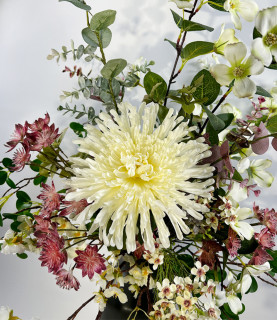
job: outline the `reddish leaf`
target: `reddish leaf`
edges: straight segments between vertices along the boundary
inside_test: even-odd
[[[272,143],[273,148],[277,151],[277,138],[273,138]]]
[[[269,138],[267,137],[268,138],[261,139],[256,142],[252,144],[252,148],[253,152],[259,155],[261,155],[265,153],[268,150],[269,146]],[[257,132],[254,137],[254,140],[261,138],[268,135],[269,134],[263,122],[261,122],[259,127],[258,128]]]

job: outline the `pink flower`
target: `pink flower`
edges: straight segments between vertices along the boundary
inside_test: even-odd
[[[40,260],[42,261],[41,266],[47,266],[49,272],[53,272],[55,274],[62,268],[63,264],[67,262],[67,256],[66,251],[62,250],[64,245],[64,240],[61,238],[54,237],[56,238],[53,238],[49,237],[44,240],[42,244],[42,248],[39,259]]]
[[[274,236],[273,234],[269,232],[268,228],[266,227],[259,233],[255,233],[255,238],[259,243],[262,247],[267,248],[271,248],[275,246]]]
[[[254,250],[253,256],[250,260],[248,264],[251,265],[262,265],[268,261],[273,260],[272,256],[268,254],[264,248],[260,246],[259,245],[255,251]]]
[[[41,131],[43,129],[44,125],[48,125],[50,121],[50,117],[48,113],[47,114],[46,112],[44,120],[43,118],[39,118],[38,120],[35,120],[33,124],[31,124],[27,123],[28,128],[32,131],[34,132],[39,131]]]
[[[42,129],[39,131],[30,134],[29,136],[29,140],[31,144],[31,150],[34,151],[39,151],[43,148],[45,148],[49,146],[56,140],[59,135],[58,132],[58,127],[56,130],[54,124],[53,124],[49,127],[48,125],[44,125]]]
[[[15,154],[14,152],[13,161],[14,167],[12,167],[12,170],[15,171],[21,171],[30,160],[31,154],[30,156],[29,149],[26,145],[23,145],[23,148],[21,149],[16,150]]]
[[[53,181],[52,182],[52,186],[50,186],[46,184],[42,184],[43,189],[44,189],[40,195],[39,194],[38,199],[41,199],[43,202],[42,209],[42,215],[45,217],[47,217],[47,213],[48,214],[50,218],[52,212],[55,210],[59,210],[60,205],[61,201],[61,195],[56,192],[55,187]]]
[[[277,211],[276,213],[274,209],[268,210],[270,209],[265,209],[264,212],[264,223],[267,227],[271,233],[276,234],[277,232]]]
[[[73,259],[76,263],[76,268],[78,268],[82,270],[82,275],[83,277],[87,275],[88,275],[89,279],[93,278],[95,272],[100,274],[102,271],[106,269],[105,263],[105,259],[98,253],[98,249],[97,246],[91,247],[93,246],[88,245],[84,251],[78,250],[76,250],[76,254],[79,255]]]
[[[73,276],[73,274],[72,270],[68,271],[64,269],[60,269],[56,274],[57,275],[56,280],[56,284],[60,286],[61,288],[66,289],[68,290],[74,288],[77,292],[78,288],[79,290],[80,284],[76,277]]]
[[[20,124],[16,124],[15,126],[15,130],[13,134],[12,135],[11,140],[7,142],[6,147],[10,147],[10,150],[9,148],[8,152],[12,150],[16,147],[18,143],[23,142],[27,131],[27,124],[26,122],[24,126],[23,126]]]
[[[89,203],[85,200],[87,199],[83,199],[79,201],[63,201],[63,204],[67,206],[68,206],[61,211],[59,215],[61,216],[65,216],[71,214],[72,214],[75,216],[82,212],[87,206],[88,204]]]
[[[240,240],[237,236],[236,232],[231,228],[229,228],[228,233],[228,237],[226,243],[226,247],[229,253],[232,257],[236,256],[238,253],[237,251],[239,250],[241,246],[241,242]]]

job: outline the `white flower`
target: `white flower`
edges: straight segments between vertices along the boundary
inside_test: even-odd
[[[214,212],[210,212],[206,214],[206,221],[207,225],[210,225],[214,230],[216,233],[218,226],[218,219],[215,214]]]
[[[0,309],[0,320],[8,320],[10,319],[10,315],[11,309],[10,311],[9,307],[1,306]]]
[[[233,182],[231,190],[228,193],[228,198],[235,200],[236,202],[240,202],[248,198],[247,192],[247,188],[246,187],[242,188],[238,182]]]
[[[249,0],[226,0],[224,4],[224,8],[225,10],[230,12],[231,14],[231,18],[235,26],[235,28],[241,30],[242,25],[239,17],[238,13],[240,14],[242,18],[249,22],[254,20],[259,8],[256,2]]]
[[[263,65],[269,66],[272,62],[272,54],[277,61],[277,6],[273,6],[275,7],[268,8],[260,11],[257,16],[255,26],[260,33],[262,34],[262,38],[257,38],[253,40],[252,49],[252,54],[259,59],[265,64]]]
[[[250,275],[249,274],[244,272],[240,280],[237,281],[234,285],[235,291],[241,293],[242,295],[246,293],[249,289],[250,288],[252,283],[252,279]]]
[[[215,305],[215,301],[210,301],[205,303],[204,302],[204,306],[207,311],[208,315],[210,318],[211,319],[219,319],[220,317],[221,312],[217,306]]]
[[[264,169],[268,168],[272,165],[272,161],[267,159],[260,159],[251,161],[247,158],[240,160],[239,164],[238,165],[238,172],[242,173],[246,170],[248,170],[250,176],[249,177],[253,179],[257,184],[260,187],[269,187],[273,184],[274,179],[273,175]]]
[[[161,298],[172,299],[176,290],[176,285],[174,284],[170,284],[169,279],[164,279],[161,285],[158,281],[156,284],[158,290],[160,291],[158,295]]]
[[[164,255],[160,254],[160,255],[155,253],[155,254],[152,255],[151,259],[150,259],[147,261],[151,264],[153,264],[153,269],[155,270],[157,269],[159,265],[163,264]]]
[[[260,265],[251,265],[246,267],[246,269],[251,275],[256,276],[257,276],[263,273],[268,272],[271,270],[269,262],[264,263],[266,264]]]
[[[104,296],[107,298],[115,297],[119,299],[119,301],[123,304],[127,302],[128,301],[127,296],[121,289],[117,287],[112,286],[110,287],[104,291]]]
[[[72,157],[74,175],[71,179],[70,185],[73,191],[67,194],[66,199],[78,201],[85,198],[90,204],[86,209],[85,219],[90,219],[98,212],[90,230],[90,234],[99,228],[99,235],[106,245],[114,245],[119,249],[123,248],[124,233],[126,233],[126,246],[128,253],[136,250],[136,235],[140,231],[146,250],[155,251],[151,217],[155,221],[161,243],[165,247],[170,247],[169,231],[163,219],[167,215],[175,229],[178,238],[183,239],[183,233],[191,232],[184,221],[187,213],[199,220],[203,218],[202,213],[210,211],[206,206],[197,202],[195,196],[210,198],[214,179],[207,179],[212,176],[213,168],[209,165],[198,165],[199,161],[210,155],[209,146],[204,143],[204,138],[182,142],[193,128],[189,128],[187,124],[170,109],[165,119],[161,125],[155,128],[159,106],[155,104],[142,104],[138,111],[128,103],[122,103],[118,105],[121,115],[117,114],[114,110],[110,111],[111,115],[100,113],[98,124],[99,129],[91,125],[86,125],[87,137],[76,141],[80,145],[79,151],[86,155],[86,159],[76,157]],[[201,177],[201,182],[195,180]],[[140,219],[140,229],[137,228]]]
[[[233,119],[232,123],[235,123],[236,119],[238,119],[242,118],[242,112],[240,110],[229,103],[226,103],[221,106],[221,111],[224,113],[232,113],[234,115],[234,119]]]
[[[195,275],[195,282],[199,282],[199,278],[203,283],[205,281],[206,277],[205,275],[209,268],[207,265],[202,266],[201,262],[199,261],[198,260],[195,264],[196,268],[194,266],[191,270],[191,274]]]
[[[226,224],[230,225],[231,228],[239,235],[242,240],[245,238],[249,240],[253,237],[254,233],[253,227],[248,223],[240,220],[244,220],[247,218],[251,215],[252,215],[252,210],[249,208],[239,208],[239,207],[231,211],[225,221]]]
[[[0,243],[2,243],[1,252],[3,254],[21,254],[25,252],[26,248],[22,243],[22,241],[21,237],[18,237],[14,231],[10,229],[8,229],[4,236],[4,240],[0,240]]]
[[[233,293],[228,294],[227,292],[227,296],[226,299],[229,306],[232,312],[235,314],[239,313],[243,309],[241,301],[234,293]]]
[[[221,28],[221,33],[218,40],[216,41],[214,45],[215,49],[215,52],[219,54],[224,55],[224,52],[226,45],[239,42],[239,41],[235,36],[235,30],[233,29],[226,29],[225,31],[225,24],[223,24]]]
[[[103,294],[102,292],[94,292],[95,298],[94,297],[95,303],[96,301],[99,305],[99,309],[102,313],[103,312],[106,306],[106,302],[107,300]]]
[[[222,85],[227,86],[234,80],[235,80],[233,89],[233,93],[239,98],[250,97],[254,95],[256,91],[256,84],[247,76],[260,74],[264,71],[264,67],[262,63],[252,55],[247,58],[247,60],[244,60],[246,56],[247,52],[247,47],[241,42],[232,44],[228,44],[225,48],[224,55],[231,65],[231,68],[224,64],[215,64],[211,69],[212,76],[213,75],[218,83]]]
[[[194,1],[190,0],[169,0],[169,2],[174,2],[180,10],[181,9],[185,9],[186,8],[191,9],[193,8],[193,4],[192,2]]]

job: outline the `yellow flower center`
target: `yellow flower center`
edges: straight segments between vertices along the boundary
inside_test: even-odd
[[[265,37],[264,40],[265,45],[270,47],[271,46],[275,45],[276,43],[277,45],[277,34],[269,32]]]
[[[235,78],[239,78],[243,77],[244,73],[245,73],[245,69],[244,69],[240,66],[236,67],[235,67],[233,71],[233,76],[234,74]]]

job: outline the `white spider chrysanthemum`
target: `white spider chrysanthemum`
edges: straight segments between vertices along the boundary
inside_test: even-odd
[[[197,219],[203,219],[202,213],[209,211],[207,207],[195,200],[199,197],[210,198],[214,180],[210,178],[214,168],[209,165],[198,165],[199,161],[210,156],[209,146],[204,143],[204,138],[182,142],[195,127],[189,128],[187,124],[170,109],[161,126],[156,126],[156,122],[159,106],[155,104],[146,105],[142,104],[138,110],[128,103],[122,103],[118,106],[121,114],[111,111],[111,116],[105,113],[99,113],[98,128],[86,124],[87,136],[74,142],[80,145],[79,151],[88,155],[86,159],[72,157],[74,176],[70,182],[71,191],[67,194],[66,199],[78,201],[85,198],[90,204],[81,214],[83,219],[89,219],[98,211],[89,233],[99,229],[100,237],[106,245],[114,245],[120,250],[124,245],[124,234],[126,234],[126,247],[128,252],[134,251],[136,247],[136,237],[140,231],[146,250],[154,251],[153,221],[158,231],[160,240],[164,247],[170,247],[169,237],[170,233],[164,221],[165,215],[169,218],[179,239],[183,239],[183,234],[191,232],[184,221],[187,213]]]

